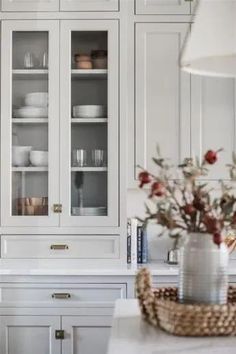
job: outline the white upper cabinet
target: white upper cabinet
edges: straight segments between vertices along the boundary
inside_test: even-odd
[[[41,11],[58,11],[59,9],[59,0],[2,0],[2,11],[11,12],[22,12]]]
[[[109,11],[119,11],[119,0],[60,0],[60,10],[63,11],[102,11],[100,12]]]
[[[1,168],[2,172],[1,185],[1,213],[3,226],[57,226],[59,222],[59,214],[54,213],[54,204],[59,204],[59,74],[59,22],[51,20],[35,21],[2,21],[2,30],[1,51],[4,55],[1,61],[1,151]]]
[[[190,156],[190,76],[180,70],[178,60],[183,41],[188,27],[187,24],[167,24],[137,23],[135,36],[136,40],[135,81],[135,119],[134,124],[135,128],[134,137],[135,142],[134,157],[134,161],[129,164],[132,166],[130,186],[137,186],[137,174],[139,170],[135,167],[138,165],[153,172],[157,170],[151,158],[157,155],[156,147],[158,143],[164,156],[169,157],[177,164],[183,159],[181,158]]]
[[[190,14],[191,10],[190,1],[192,0],[135,0],[136,12],[136,14],[160,15],[171,14],[176,14],[174,15],[183,14]]]
[[[236,88],[234,79],[212,78],[193,76],[191,82],[192,105],[191,120],[192,118],[191,128],[192,155],[201,158],[204,153],[210,149],[216,150],[220,148],[225,149],[219,153],[219,159],[217,163],[211,167],[208,179],[214,180],[223,179],[229,179],[228,169],[224,165],[231,162],[232,151],[236,151]]]
[[[61,22],[61,84],[61,96],[60,100],[61,122],[61,188],[60,192],[62,203],[61,225],[66,226],[118,226],[118,194],[119,158],[118,149],[119,127],[118,92],[119,73],[118,60],[118,20],[69,20]]]

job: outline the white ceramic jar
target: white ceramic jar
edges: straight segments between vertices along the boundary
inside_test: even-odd
[[[179,301],[185,303],[221,304],[227,303],[228,281],[228,262],[229,256],[227,247],[224,242],[218,247],[213,241],[213,236],[209,234],[197,233],[192,233],[186,237],[186,241],[180,251],[179,297]]]

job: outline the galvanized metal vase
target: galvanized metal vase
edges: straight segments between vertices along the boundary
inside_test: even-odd
[[[212,235],[200,233],[192,233],[187,237],[185,242],[180,251],[179,295],[179,301],[183,303],[221,304],[227,303],[228,279],[228,270],[227,272],[229,256],[228,250],[225,244],[223,242],[219,247],[213,242]]]

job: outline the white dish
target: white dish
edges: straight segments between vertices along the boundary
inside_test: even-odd
[[[47,107],[48,105],[48,93],[46,92],[32,92],[34,93],[30,93],[26,94],[24,101],[26,106],[41,107]]]
[[[48,108],[46,107],[37,107],[29,106],[26,106],[22,107],[13,111],[13,113],[14,117],[21,118],[44,118],[48,117]]]
[[[31,149],[32,149],[32,146],[12,146],[12,165],[18,167],[18,166],[21,167],[29,166],[30,162],[29,158]]]
[[[33,166],[43,167],[44,166],[48,166],[48,152],[46,151],[36,151],[32,150],[34,151],[30,151],[30,161]]]
[[[76,118],[99,118],[106,117],[106,110],[107,112],[106,106],[102,105],[76,105],[78,106],[73,106],[73,117]]]

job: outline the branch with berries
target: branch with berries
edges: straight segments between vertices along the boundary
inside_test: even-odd
[[[155,220],[158,224],[162,226],[163,230],[169,230],[171,235],[176,235],[195,232],[200,233],[211,233],[213,236],[213,240],[218,246],[223,240],[223,232],[229,228],[236,227],[236,199],[233,193],[233,182],[236,181],[236,153],[232,154],[232,164],[227,165],[231,181],[230,185],[226,185],[223,181],[219,181],[220,187],[220,193],[218,197],[213,197],[214,189],[210,188],[209,184],[201,182],[201,178],[208,176],[209,168],[218,161],[218,156],[222,149],[216,151],[210,150],[205,153],[201,162],[197,159],[190,158],[186,158],[181,165],[176,167],[171,164],[168,159],[162,157],[158,148],[158,156],[152,159],[158,168],[158,174],[155,175],[138,166],[142,170],[139,174],[139,187],[148,186],[148,199],[155,203],[155,212],[151,212],[150,208],[146,207],[147,215],[144,221],[146,224],[150,220]]]

